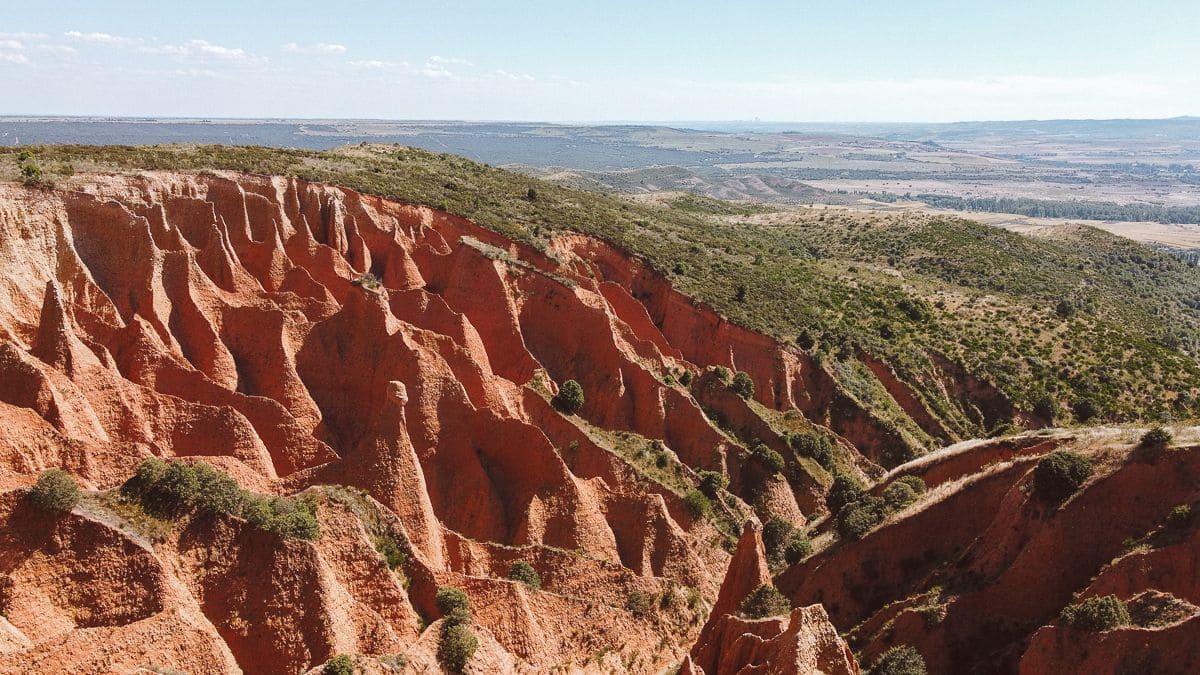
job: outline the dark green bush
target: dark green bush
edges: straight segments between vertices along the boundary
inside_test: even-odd
[[[717,366],[712,369],[714,374],[721,382],[728,382],[731,374],[728,368],[721,366]]]
[[[867,675],[927,675],[927,669],[924,659],[914,648],[904,645],[898,645],[887,650],[874,662],[869,670]]]
[[[755,390],[753,381],[749,374],[744,372],[739,371],[734,377],[729,386],[730,390],[745,399],[749,399],[753,397]]]
[[[314,540],[319,537],[319,524],[316,517],[316,501],[310,498],[296,497],[251,497],[244,509],[246,519],[253,527],[287,538]]]
[[[889,485],[882,493],[882,497],[887,510],[892,511],[898,511],[904,508],[918,499],[919,495],[909,483],[897,481]]]
[[[1034,414],[1052,424],[1057,418],[1060,412],[1059,403],[1052,397],[1048,395],[1044,395],[1034,402],[1032,410]]]
[[[1079,603],[1065,607],[1060,616],[1060,620],[1066,625],[1083,630],[1099,632],[1130,624],[1131,620],[1128,610],[1124,602],[1114,595],[1089,598]]]
[[[1141,447],[1148,448],[1166,448],[1173,440],[1172,432],[1160,426],[1149,430],[1141,437],[1140,442]]]
[[[168,463],[160,459],[152,457],[142,461],[131,478],[126,481],[120,488],[121,494],[127,498],[141,500],[148,494],[150,490],[162,477],[168,469]]]
[[[1034,493],[1047,502],[1056,503],[1065,499],[1075,492],[1091,474],[1093,469],[1089,460],[1073,451],[1055,451],[1041,459],[1034,471]]]
[[[762,538],[768,558],[774,562],[781,561],[784,547],[791,536],[795,528],[791,522],[777,516],[772,516],[763,525]]]
[[[248,496],[235,480],[204,463],[191,465],[197,482],[196,506],[204,512],[230,515],[241,515]]]
[[[445,625],[440,638],[437,656],[442,665],[452,672],[461,672],[465,667],[478,648],[478,639],[468,624]]]
[[[763,464],[771,473],[776,474],[781,472],[785,467],[785,460],[781,454],[765,445],[760,443],[754,446],[751,452],[752,456]]]
[[[534,590],[540,589],[540,579],[538,574],[531,564],[525,561],[518,561],[512,564],[509,575],[509,579],[523,583],[528,587]]]
[[[814,459],[823,467],[830,469],[834,464],[834,445],[832,441],[827,435],[815,431],[811,431],[791,436],[789,441],[796,454]]]
[[[886,518],[888,512],[886,505],[881,499],[871,496],[866,496],[845,506],[838,514],[837,529],[839,534],[842,538],[855,540],[860,539]]]
[[[902,483],[910,487],[916,495],[921,495],[927,490],[926,485],[923,479],[917,476],[911,475],[905,475],[895,480],[894,483]]]
[[[580,384],[574,380],[568,380],[561,385],[558,393],[553,400],[554,404],[561,410],[566,413],[572,415],[577,413],[583,406],[585,402],[584,392]]]
[[[323,675],[353,675],[355,671],[353,659],[347,655],[338,655],[329,661],[322,670]]]
[[[177,461],[168,463],[165,471],[158,480],[151,485],[145,494],[146,505],[162,514],[177,515],[195,506],[198,499],[200,484],[198,476],[192,466]]]
[[[741,603],[740,610],[743,615],[753,619],[758,619],[786,614],[791,610],[790,601],[779,591],[773,585],[763,584],[751,591]]]
[[[679,382],[684,386],[690,386],[693,380],[693,373],[689,370],[684,370],[679,377]]]
[[[640,618],[646,616],[652,608],[653,602],[653,598],[649,593],[642,591],[632,591],[627,597],[626,608],[636,617]]]
[[[1087,422],[1097,417],[1102,413],[1098,403],[1094,399],[1085,397],[1076,400],[1072,405],[1072,411],[1076,420],[1080,422]]]
[[[785,562],[789,565],[795,565],[813,553],[813,545],[809,537],[800,531],[792,535],[785,546],[783,553]]]
[[[719,472],[713,471],[702,470],[698,472],[699,478],[699,489],[707,496],[711,498],[715,498],[719,492],[728,486],[728,479]]]
[[[469,611],[470,607],[469,599],[465,592],[456,587],[449,586],[439,587],[436,592],[435,599],[436,604],[440,612],[444,615],[448,614],[457,609]]]
[[[826,496],[826,504],[831,513],[837,513],[847,504],[858,500],[865,494],[865,490],[860,482],[848,474],[837,472]]]
[[[712,506],[710,500],[700,491],[696,489],[691,489],[686,492],[683,497],[684,504],[693,518],[700,519],[707,518],[711,512]]]
[[[40,474],[35,484],[31,489],[28,496],[33,505],[43,510],[58,513],[71,511],[80,502],[81,496],[78,485],[71,475],[60,469],[50,469]]]

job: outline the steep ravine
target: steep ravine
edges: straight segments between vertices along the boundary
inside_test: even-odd
[[[836,436],[871,475],[902,440],[896,426],[860,404],[811,355],[731,323],[678,292],[638,260],[598,240],[563,234],[540,252],[442,212],[291,178],[154,172],[143,175],[81,175],[58,191],[0,185],[0,514],[0,670],[24,668],[42,672],[125,672],[141,666],[207,672],[296,673],[341,654],[358,655],[371,667],[436,667],[437,587],[457,585],[470,596],[480,646],[470,672],[659,672],[709,652],[694,647],[742,630],[723,596],[743,595],[738,571],[761,560],[757,521],[780,515],[800,525],[820,512],[827,478],[792,452],[784,432],[813,425]],[[730,672],[783,655],[796,664],[834,662],[849,673],[859,666],[832,627],[846,631],[887,601],[922,586],[910,571],[896,575],[892,590],[858,588],[846,559],[890,564],[874,533],[844,560],[831,548],[783,574],[779,585],[800,604],[788,620],[754,624],[759,637],[721,655]],[[111,494],[149,457],[203,459],[257,493],[313,496],[322,533],[314,542],[279,538],[231,517],[192,515],[155,529],[115,509]],[[1021,471],[1012,468],[983,475],[956,499],[980,513],[951,527],[937,554],[960,554]],[[21,496],[41,470],[64,467],[88,490],[81,505],[57,519],[33,510]],[[940,436],[947,428],[866,355],[917,429]],[[703,469],[729,479],[706,517],[683,499]],[[411,556],[392,571],[375,550],[380,527],[404,542]],[[586,402],[574,416],[548,402],[567,379],[581,383]],[[749,375],[755,390],[750,402],[726,389],[716,366]],[[514,562],[529,561],[542,581],[539,591],[506,578]],[[786,466],[776,475],[750,454],[758,442],[780,453]],[[1041,607],[1022,616],[1031,627],[1049,611]],[[828,580],[804,570],[847,569]],[[904,534],[913,556],[932,555]],[[630,601],[641,594],[654,600],[647,610]],[[914,537],[930,526],[912,518]],[[962,391],[985,387],[965,378]]]

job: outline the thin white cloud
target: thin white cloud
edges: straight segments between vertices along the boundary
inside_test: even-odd
[[[513,73],[502,69],[498,69],[493,72],[498,77],[514,81],[527,81],[531,82],[536,80],[533,76],[528,74],[521,74]]]
[[[442,65],[456,65],[473,66],[474,64],[470,61],[462,58],[444,57],[437,55],[432,55],[428,60],[430,63]]]
[[[300,45],[294,42],[289,42],[282,47],[284,51],[290,53],[317,55],[341,55],[346,53],[347,49],[344,45],[332,43],[327,43],[321,42],[310,45]]]
[[[109,47],[122,47],[135,46],[143,43],[143,39],[121,36],[100,32],[67,31],[64,35],[69,39],[75,41],[90,44]]]
[[[28,57],[20,53],[10,53],[0,52],[0,63],[5,63],[21,65],[30,63]]]
[[[181,44],[167,44],[142,47],[142,51],[146,53],[189,58],[204,58],[209,57],[230,62],[259,63],[267,62],[265,57],[255,55],[239,47],[229,47],[212,43],[202,39],[194,39]]]
[[[406,69],[410,68],[410,64],[406,62],[395,62],[380,60],[353,60],[347,62],[347,65],[357,68],[377,70],[384,69],[390,69],[401,68]]]

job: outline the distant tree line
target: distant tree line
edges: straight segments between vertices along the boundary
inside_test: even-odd
[[[1121,204],[1105,202],[1066,200],[1046,200],[1017,197],[962,197],[931,194],[918,194],[914,198],[934,207],[955,210],[1018,214],[1023,216],[1088,220],[1154,222],[1168,224],[1200,224],[1200,206],[1165,206],[1141,203]]]

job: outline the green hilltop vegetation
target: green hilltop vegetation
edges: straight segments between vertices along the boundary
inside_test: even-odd
[[[568,187],[450,155],[403,147],[363,144],[325,152],[229,146],[51,146],[0,150],[0,176],[20,181],[25,166],[26,183],[47,183],[77,171],[222,170],[297,176],[405,201],[436,206],[543,250],[555,231],[570,230],[599,237],[643,258],[682,291],[705,302],[730,319],[813,351],[851,395],[904,430],[916,450],[938,443],[915,427],[883,392],[881,383],[853,356],[861,349],[885,361],[932,408],[951,432],[964,437],[989,432],[978,411],[954,402],[939,382],[931,355],[942,355],[998,388],[1014,405],[1060,421],[1191,419],[1200,414],[1200,271],[1168,255],[1092,228],[1064,225],[1040,237],[1026,236],[958,218],[855,213],[837,209],[768,207],[733,203],[697,196],[644,200]]]

